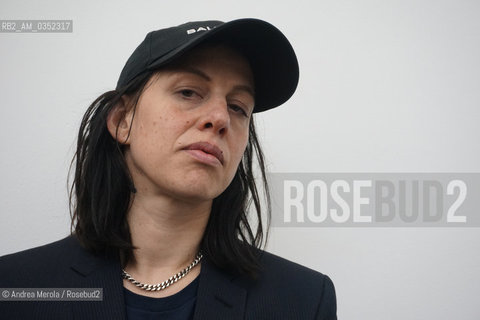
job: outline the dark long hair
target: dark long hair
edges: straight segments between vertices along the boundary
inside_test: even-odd
[[[88,108],[82,120],[79,131],[76,151],[71,167],[75,167],[74,177],[70,190],[71,231],[79,240],[82,245],[93,253],[119,258],[124,266],[132,257],[134,248],[132,244],[127,218],[127,214],[134,195],[132,191],[133,185],[124,157],[122,145],[112,137],[107,128],[107,118],[110,111],[120,100],[123,94],[133,97],[134,114],[139,99],[148,81],[157,71],[149,71],[137,77],[124,88],[107,92],[98,97]],[[253,115],[249,129],[249,141],[233,180],[224,192],[214,199],[209,219],[200,247],[204,255],[216,266],[253,276],[259,271],[258,252],[257,248],[262,248],[266,243],[270,221],[270,200],[266,176],[264,158],[255,130]],[[254,177],[255,157],[263,189],[266,218],[263,223],[260,192]],[[253,228],[248,216],[252,202],[256,213],[257,225]]]

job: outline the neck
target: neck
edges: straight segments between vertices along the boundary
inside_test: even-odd
[[[125,269],[140,281],[147,283],[157,283],[166,279],[183,269],[193,261],[199,250],[200,243],[209,217],[212,201],[192,204],[164,197],[150,197],[140,194],[136,194],[127,218],[129,225],[133,247],[138,248],[133,250],[133,259],[127,262]]]

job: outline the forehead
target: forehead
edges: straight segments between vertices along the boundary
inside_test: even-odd
[[[221,72],[240,79],[253,87],[254,87],[253,74],[251,67],[247,59],[238,51],[228,46],[221,44],[211,45],[203,45],[192,50],[183,56],[166,66],[163,70],[176,71],[176,70],[181,71],[197,69],[213,72]]]

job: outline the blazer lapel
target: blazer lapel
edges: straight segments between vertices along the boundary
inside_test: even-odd
[[[204,258],[202,262],[198,291],[194,316],[194,320],[201,320],[205,319],[212,320],[220,319],[222,320],[227,319],[231,320],[244,319],[245,306],[247,294],[247,290],[232,282],[235,277],[221,271]]]
[[[74,319],[87,319],[96,320],[111,319],[126,320],[126,315],[123,290],[123,281],[121,277],[121,269],[119,261],[98,258],[88,253],[81,248],[78,252],[78,257],[71,267],[71,272],[76,274],[72,287],[83,288],[103,288],[103,301],[79,301],[71,304],[73,313]]]

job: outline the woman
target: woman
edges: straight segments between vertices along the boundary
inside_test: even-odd
[[[326,276],[260,250],[264,237],[259,191],[254,180],[253,157],[257,157],[261,180],[266,181],[262,153],[256,135],[252,114],[273,108],[287,101],[295,90],[298,80],[298,64],[292,47],[280,31],[262,20],[242,19],[224,23],[217,21],[193,22],[149,33],[128,60],[120,76],[116,90],[105,93],[92,103],[82,121],[75,160],[76,168],[71,196],[73,205],[72,226],[74,231],[70,237],[48,245],[3,257],[0,261],[1,287],[103,288],[103,301],[45,302],[2,302],[3,313],[12,318],[85,319],[336,319],[335,291],[331,280]],[[254,204],[259,225],[253,229],[247,217],[250,201]]]

